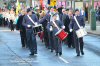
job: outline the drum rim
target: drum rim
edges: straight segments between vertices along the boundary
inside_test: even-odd
[[[39,25],[33,26],[34,28],[37,27],[41,26],[42,28],[42,24],[37,24]]]
[[[61,28],[59,31],[55,33],[55,36],[59,34],[62,30]]]

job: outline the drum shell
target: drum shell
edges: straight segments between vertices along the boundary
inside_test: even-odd
[[[61,40],[63,41],[66,37],[67,39],[68,34],[69,33],[67,33],[63,30],[61,30],[56,36]]]
[[[37,33],[43,31],[42,26],[36,26],[38,27],[34,27],[33,30],[35,34],[39,34]]]

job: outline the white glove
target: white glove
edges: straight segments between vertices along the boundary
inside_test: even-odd
[[[50,27],[50,31],[54,30],[53,29],[51,25]]]
[[[82,28],[83,28],[83,26],[79,27]]]
[[[70,29],[70,33],[71,32],[74,30]]]
[[[28,28],[32,27],[30,26],[32,25],[27,25]]]
[[[62,29],[65,29],[65,26],[62,26]]]
[[[38,25],[38,23],[36,22],[33,24]]]

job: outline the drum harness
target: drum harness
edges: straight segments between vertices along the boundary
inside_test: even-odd
[[[29,15],[27,15],[28,17],[35,26],[35,23]]]
[[[32,18],[28,15],[27,14],[28,17],[35,26],[33,26],[33,28],[38,25],[32,20]]]
[[[59,30],[60,29],[54,21],[52,21],[52,22],[57,29]]]

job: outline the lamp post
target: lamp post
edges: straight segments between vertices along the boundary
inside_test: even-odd
[[[94,0],[92,0],[92,8],[90,12],[90,18],[91,26],[91,30],[96,30],[96,13],[94,9]]]
[[[72,6],[73,2],[72,0],[71,1],[71,9],[73,8],[73,4]],[[75,7],[75,6],[74,5],[74,7]]]

